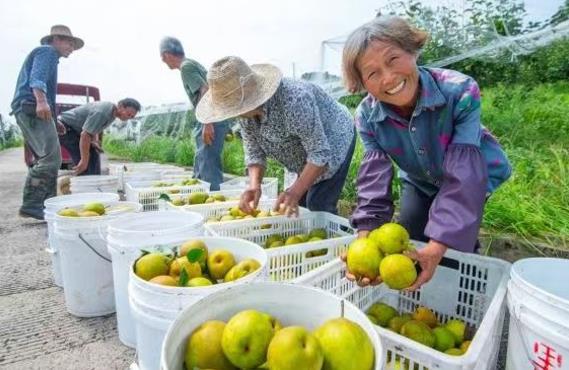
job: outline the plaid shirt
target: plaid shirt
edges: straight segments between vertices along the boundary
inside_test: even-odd
[[[353,119],[347,109],[339,104],[319,87],[307,82],[284,78],[275,93],[263,106],[264,115],[260,121],[252,119],[239,119],[241,129],[245,154],[246,165],[259,164],[265,166],[267,157],[273,158],[282,164],[291,172],[300,174],[308,161],[316,166],[327,166],[327,170],[318,178],[316,182],[331,178],[340,167],[344,161],[354,137]]]

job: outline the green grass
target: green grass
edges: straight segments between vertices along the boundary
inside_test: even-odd
[[[5,142],[4,143],[0,141],[0,151],[11,148],[18,147],[19,147],[23,145],[23,140],[20,138],[16,138]]]
[[[498,138],[506,150],[514,167],[513,176],[490,199],[486,207],[483,226],[487,232],[494,234],[513,234],[524,239],[538,239],[569,248],[569,151],[569,83],[543,84],[530,90],[523,86],[502,86],[485,89],[483,93],[483,122]],[[136,161],[173,162],[182,165],[193,165],[193,140],[189,137],[177,140],[155,136],[148,138],[138,146],[105,137],[105,148],[110,154]],[[239,139],[225,144],[223,156],[225,172],[240,175],[244,174],[243,150]],[[355,186],[359,164],[363,156],[363,148],[359,139],[341,197],[345,204],[354,204],[356,197]],[[279,178],[283,183],[283,167],[273,161],[269,161],[265,176]],[[399,192],[399,181],[394,181],[394,195],[396,200]]]

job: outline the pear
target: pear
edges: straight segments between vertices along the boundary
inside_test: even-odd
[[[321,370],[322,368],[324,359],[322,350],[318,340],[303,327],[297,326],[290,326],[276,332],[268,347],[267,356],[268,368],[272,370]]]
[[[275,333],[271,316],[265,313],[254,310],[247,310],[239,313],[232,317],[228,322],[223,331],[221,343],[224,354],[233,364],[242,369],[252,369],[266,363],[267,351],[268,347]]]
[[[212,278],[217,279],[223,279],[227,273],[236,263],[234,256],[229,251],[220,249],[212,252],[208,257],[207,262],[208,270]]]
[[[171,276],[167,275],[159,275],[149,280],[150,283],[154,283],[159,285],[170,286],[178,286],[178,283],[176,279]]]
[[[189,280],[186,285],[188,287],[194,287],[209,286],[214,284],[211,281],[204,277],[196,277]]]
[[[338,318],[327,321],[313,332],[320,344],[324,355],[324,362],[323,369],[328,370],[372,370],[374,366],[375,351],[372,343],[366,332],[357,324],[345,318]]]
[[[224,279],[225,282],[234,281],[248,275],[257,270],[261,267],[260,263],[254,259],[250,258],[242,261],[238,263],[229,270],[225,276]]]
[[[170,258],[160,253],[149,253],[139,258],[135,263],[135,272],[137,276],[144,280],[148,281],[157,276],[164,275],[168,275],[169,269]]]
[[[227,359],[222,350],[221,341],[222,335],[226,325],[223,321],[207,321],[202,324],[192,333],[187,342],[185,354],[185,363],[187,369],[193,369],[197,368],[202,369],[229,370],[234,370],[238,369]]]
[[[91,211],[97,213],[98,215],[102,215],[105,214],[105,207],[103,203],[97,202],[89,202],[84,205],[83,208],[84,211]]]
[[[371,280],[375,280],[379,274],[379,267],[383,256],[375,242],[367,238],[361,238],[353,241],[350,245],[347,254],[347,267],[349,272],[359,278],[367,277]]]
[[[68,217],[79,217],[79,212],[78,214],[77,210],[70,208],[65,208],[57,212],[58,215]]]

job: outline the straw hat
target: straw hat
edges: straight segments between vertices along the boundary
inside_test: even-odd
[[[40,41],[41,44],[44,45],[50,42],[50,41],[54,36],[58,36],[70,38],[74,41],[74,49],[77,50],[84,46],[84,42],[83,40],[72,35],[71,31],[67,26],[63,25],[55,25],[51,27],[51,31],[49,35],[44,36]]]
[[[196,108],[196,117],[201,123],[218,122],[244,114],[260,106],[274,95],[282,79],[282,73],[277,67],[269,64],[258,64],[250,66],[238,57],[229,56],[219,60],[213,64],[208,73],[207,77],[209,89],[199,102]]]

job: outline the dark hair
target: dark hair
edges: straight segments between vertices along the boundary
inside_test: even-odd
[[[132,98],[124,98],[118,102],[118,105],[127,108],[129,107],[135,109],[138,113],[141,109],[141,104],[136,100]]]
[[[174,37],[164,37],[160,43],[160,54],[169,53],[176,56],[182,57],[186,56],[184,50],[180,40]]]

